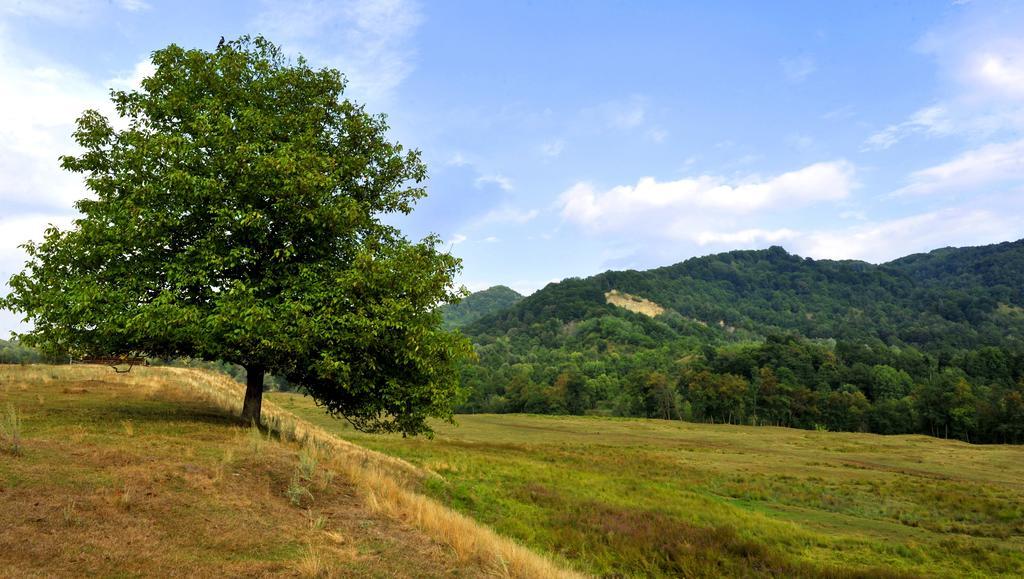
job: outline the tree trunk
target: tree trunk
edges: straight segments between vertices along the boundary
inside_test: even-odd
[[[260,425],[261,421],[261,411],[265,368],[261,365],[255,364],[246,367],[246,389],[241,418],[245,423]]]

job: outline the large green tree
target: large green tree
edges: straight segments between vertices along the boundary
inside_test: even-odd
[[[472,349],[465,339],[443,330],[437,307],[460,297],[452,282],[460,260],[440,251],[436,235],[414,243],[385,221],[387,214],[408,213],[425,193],[426,168],[418,154],[388,140],[386,120],[343,98],[344,78],[337,70],[311,68],[302,58],[292,61],[263,37],[243,37],[208,51],[169,46],[152,54],[155,71],[135,90],[110,93],[122,122],[114,124],[95,110],[83,113],[74,134],[82,153],[61,157],[64,169],[84,175],[91,196],[76,203],[81,216],[69,230],[49,229],[42,243],[25,245],[29,258],[24,271],[10,279],[11,293],[0,304],[21,313],[34,325],[24,341],[51,351],[81,355],[142,354],[161,357],[190,356],[231,361],[246,367],[248,380],[242,415],[245,420],[259,420],[265,371],[281,374],[304,386],[330,412],[347,418],[360,428],[414,434],[428,432],[427,417],[449,418],[459,396],[457,365]]]

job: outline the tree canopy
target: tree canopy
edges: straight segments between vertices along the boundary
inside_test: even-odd
[[[207,51],[171,45],[152,54],[155,71],[135,90],[110,93],[121,121],[113,122],[92,109],[80,117],[74,137],[83,152],[61,157],[63,168],[83,175],[91,195],[75,204],[81,215],[69,230],[48,229],[42,243],[25,245],[29,258],[24,271],[10,279],[11,293],[0,305],[22,313],[35,326],[22,340],[47,351],[84,355],[135,353],[164,357],[189,356],[230,361],[246,368],[250,378],[243,418],[259,419],[263,372],[273,372],[305,387],[331,413],[349,418],[359,428],[414,434],[428,432],[427,417],[448,418],[459,397],[457,363],[472,350],[466,339],[443,330],[437,306],[459,300],[452,280],[461,267],[459,259],[442,252],[436,235],[414,243],[383,219],[390,214],[407,214],[425,193],[426,168],[419,153],[388,140],[386,119],[342,97],[346,81],[336,69],[312,69],[302,57],[293,61],[263,37],[242,37]]]

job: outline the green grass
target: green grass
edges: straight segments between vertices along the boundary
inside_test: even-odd
[[[434,440],[362,434],[327,416],[307,398],[291,394],[271,394],[271,399],[302,417],[359,444],[400,457],[437,472],[441,477],[424,484],[427,493],[529,546],[569,560],[595,574],[686,576],[750,575],[801,576],[1019,576],[1024,574],[1024,447],[977,446],[919,436],[884,436],[630,419],[512,415],[468,415],[458,417],[458,426],[439,424]]]

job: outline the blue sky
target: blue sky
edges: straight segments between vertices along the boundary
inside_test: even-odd
[[[293,54],[303,54],[315,65],[338,67],[350,78],[348,96],[388,115],[394,139],[422,150],[430,168],[429,195],[411,216],[397,221],[414,238],[436,231],[464,262],[463,284],[474,290],[501,283],[527,293],[551,281],[613,269],[654,267],[713,252],[778,245],[814,258],[854,258],[877,262],[938,247],[981,244],[1024,238],[1024,4],[1006,2],[714,2],[417,2],[410,0],[319,2],[159,2],[155,0],[0,0],[0,281],[21,268],[20,242],[39,237],[48,222],[65,227],[73,217],[72,201],[84,195],[80,180],[57,169],[57,155],[75,150],[69,138],[75,117],[87,107],[109,112],[107,89],[132,87],[147,70],[149,53],[169,43],[213,49],[219,37],[261,32]],[[0,333],[17,326],[12,316],[0,312]]]

